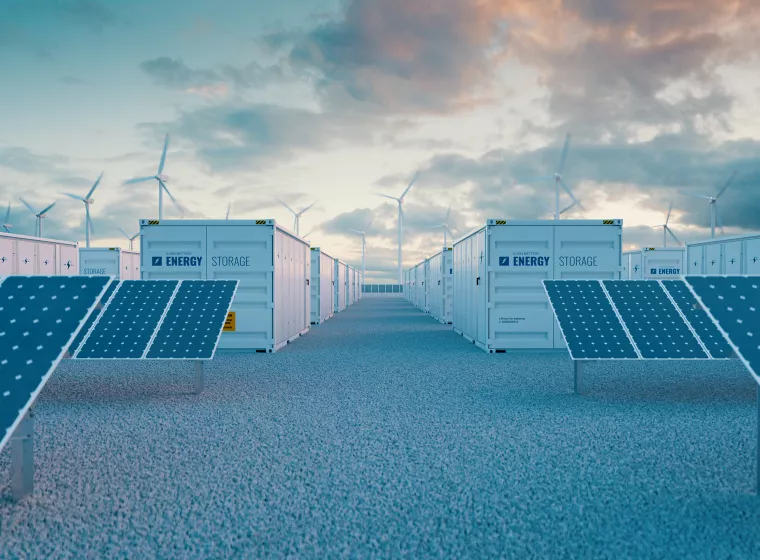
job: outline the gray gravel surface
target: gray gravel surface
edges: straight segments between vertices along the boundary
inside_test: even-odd
[[[275,354],[220,355],[206,369],[206,391],[193,395],[191,364],[63,362],[37,402],[35,495],[20,504],[10,503],[9,449],[0,453],[0,558],[381,558],[760,558],[760,499],[754,493],[756,416],[754,383],[739,363],[604,363],[586,367],[584,395],[573,395],[571,365],[567,355],[486,354],[401,299],[366,298]]]

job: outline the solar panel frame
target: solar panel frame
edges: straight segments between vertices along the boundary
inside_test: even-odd
[[[570,358],[574,361],[580,362],[613,361],[632,361],[641,360],[642,358],[638,348],[633,341],[630,333],[619,315],[603,285],[599,279],[543,279],[541,282],[563,338],[565,341]],[[567,341],[567,338],[557,315],[546,285],[546,281],[555,282],[580,282],[597,283],[601,288],[614,313],[616,318],[637,356],[636,358],[602,357],[575,357],[570,346]]]
[[[157,336],[175,297],[181,289],[179,286],[177,290],[173,295],[150,342],[145,351],[142,359],[149,360],[159,360],[166,361],[170,360],[177,361],[204,361],[214,359],[223,331],[224,325],[224,320],[221,325],[215,343],[211,352],[210,357],[206,358],[184,357],[179,358],[175,357],[147,357]],[[223,279],[196,279],[192,280],[180,280],[180,286],[185,282],[196,282],[200,281],[205,282],[235,282],[235,286],[225,314],[225,319],[230,311],[236,295],[239,284],[239,280]]]
[[[680,311],[677,305],[673,301],[666,289],[656,280],[607,279],[601,282],[604,289],[611,303],[615,309],[629,336],[633,342],[642,360],[663,361],[703,361],[713,359],[710,354],[705,348],[701,340],[693,330],[693,328]],[[616,283],[634,282],[638,283],[648,282],[657,283],[658,287],[664,292],[669,302],[675,309],[678,315],[682,319],[704,353],[706,357],[669,357],[665,358],[657,357],[645,357],[636,343],[634,338],[629,330],[612,297],[605,285],[605,282]]]
[[[11,439],[18,427],[24,419],[38,397],[44,387],[62,360],[67,350],[82,328],[113,280],[109,276],[109,281],[106,282],[101,291],[88,308],[84,316],[80,320],[78,326],[70,336],[66,344],[62,346],[57,356],[52,362],[45,373],[41,378],[39,383],[36,388],[31,394],[25,405],[20,409],[15,420],[7,430],[0,438],[0,451],[4,448]],[[75,278],[105,278],[101,275],[79,275],[72,277],[61,277],[60,280]],[[19,276],[18,278],[36,278],[31,276]],[[0,284],[1,285],[10,277],[5,277]],[[58,278],[60,277],[39,277],[42,278]]]
[[[757,373],[727,332],[713,314],[688,280],[689,277],[708,278],[713,278],[717,277],[726,278],[756,278],[760,284],[760,277],[747,275],[684,275],[683,278],[686,285],[689,289],[720,332],[731,347],[740,361],[741,361],[752,376],[758,385],[760,385],[760,375]],[[758,424],[758,444],[760,445],[760,424]],[[758,482],[760,485],[760,462],[758,465]],[[758,404],[758,420],[760,421],[760,399]],[[760,461],[760,447],[758,449],[758,458]]]

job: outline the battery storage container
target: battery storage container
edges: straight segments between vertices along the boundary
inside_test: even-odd
[[[760,275],[760,233],[754,233],[738,236],[723,237],[696,242],[686,244],[687,274],[724,275]]]
[[[239,285],[218,346],[219,350],[274,352],[309,330],[311,311],[311,259],[309,243],[272,220],[140,220],[141,279],[237,279]]]
[[[335,259],[317,247],[311,247],[311,324],[320,324],[329,318],[334,314],[334,295],[335,291],[334,280],[335,267],[334,265]]]
[[[119,280],[133,280],[140,279],[140,252],[124,250],[118,247],[114,248],[91,247],[89,248],[79,248],[79,273],[83,275],[106,275],[115,277]]]
[[[347,285],[346,274],[347,271],[346,264],[336,258],[334,261],[334,274],[335,282],[334,303],[335,307],[334,309],[336,313],[342,311],[346,308],[347,297],[346,292]]]
[[[639,250],[623,253],[624,265],[623,278],[634,280],[649,279],[656,280],[677,279],[685,273],[685,261],[686,251],[684,247],[646,247]]]
[[[542,283],[543,279],[620,279],[622,269],[622,220],[553,220],[529,221],[488,219],[485,226],[456,241],[453,248],[453,327],[456,332],[488,352],[499,352],[511,350],[558,349],[566,346]]]
[[[447,324],[452,324],[453,302],[453,249],[449,247],[434,255],[429,260],[429,286],[428,297],[429,301],[428,305],[431,316],[442,323]]]
[[[78,243],[74,242],[7,233],[0,233],[0,276],[20,275],[33,276],[62,276],[78,274]]]

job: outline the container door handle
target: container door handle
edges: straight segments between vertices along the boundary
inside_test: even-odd
[[[480,285],[479,284],[480,277],[477,277],[476,280],[476,285]]]
[[[309,285],[309,280],[307,277],[306,281],[306,285]]]

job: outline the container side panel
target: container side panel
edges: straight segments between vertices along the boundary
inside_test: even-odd
[[[710,275],[721,275],[724,268],[723,261],[723,243],[713,243],[705,246],[704,256],[705,260],[704,264],[705,274]]]
[[[0,276],[8,276],[16,274],[14,267],[16,260],[16,247],[17,241],[13,238],[8,238],[0,237]]]
[[[453,251],[449,250],[443,252],[442,290],[443,302],[443,321],[448,324],[452,322],[453,304]]]
[[[311,250],[311,280],[310,284],[311,314],[310,323],[320,323],[321,295],[321,278],[324,273],[321,269],[320,264],[321,251]]]
[[[206,227],[197,225],[165,226],[142,226],[141,231],[141,248],[140,255],[141,279],[204,279],[206,274]]]
[[[21,275],[38,275],[38,269],[36,265],[37,255],[37,247],[38,243],[32,240],[19,239],[17,242],[16,267],[16,274]]]
[[[723,256],[725,274],[730,275],[738,275],[743,273],[743,265],[742,267],[744,241],[736,240],[724,243],[724,258]]]
[[[62,275],[74,275],[78,274],[79,267],[78,250],[77,246],[67,245],[60,245],[60,269]]]
[[[745,253],[744,257],[745,265],[745,274],[752,275],[760,275],[760,239],[756,238],[745,240]]]
[[[642,254],[641,250],[631,254],[630,257],[630,279],[634,280],[638,280],[643,279],[643,265]]]
[[[38,274],[42,276],[54,276],[58,275],[56,263],[56,244],[47,242],[39,242],[37,245]]]
[[[333,315],[334,311],[334,286],[333,282],[334,274],[334,260],[327,255],[320,253],[319,271],[320,277],[320,302],[319,312],[323,320],[325,320]]]
[[[691,275],[699,275],[704,274],[703,260],[704,261],[703,255],[704,251],[704,247],[700,245],[701,246],[687,246],[687,272]]]
[[[79,273],[85,275],[102,275],[115,276],[119,279],[124,280],[129,279],[122,276],[121,253],[117,250],[112,250],[93,248],[81,248],[79,252]]]
[[[676,279],[685,273],[685,251],[678,249],[664,249],[652,251],[642,251],[642,267],[644,279]]]

